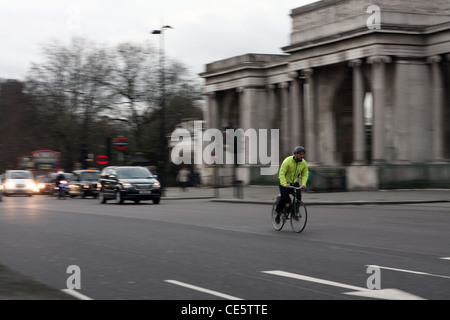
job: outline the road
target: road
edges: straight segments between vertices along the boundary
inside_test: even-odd
[[[163,201],[159,206],[150,202],[100,205],[95,199],[77,199],[59,200],[44,196],[29,197],[5,197],[0,206],[0,263],[57,289],[67,289],[71,266],[79,267],[79,282],[81,289],[75,291],[87,298],[98,300],[182,300],[286,300],[407,299],[450,299],[450,204],[342,206],[310,206],[308,224],[303,234],[293,234],[288,224],[280,233],[274,230],[269,219],[270,205],[215,203],[206,200]],[[377,290],[368,290],[370,284],[375,285]]]

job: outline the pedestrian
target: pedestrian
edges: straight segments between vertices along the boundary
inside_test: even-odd
[[[187,167],[183,167],[179,172],[177,176],[177,180],[180,184],[180,186],[181,190],[186,191],[189,180],[190,172]]]

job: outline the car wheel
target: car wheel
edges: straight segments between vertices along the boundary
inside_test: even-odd
[[[160,202],[160,198],[159,197],[157,198],[153,198],[152,200],[154,204],[159,204]]]
[[[99,193],[99,201],[101,204],[105,204],[107,201],[105,197],[104,198],[104,193],[102,189]]]
[[[115,198],[116,204],[123,204],[124,201],[121,194],[120,190],[117,190],[115,194]]]

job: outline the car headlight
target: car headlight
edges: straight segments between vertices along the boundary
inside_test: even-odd
[[[134,188],[132,187],[134,186],[130,183],[124,183],[122,184],[123,188],[128,189]]]
[[[160,188],[161,186],[162,185],[158,182],[156,182],[153,184],[153,188]]]
[[[35,190],[36,188],[36,187],[35,183],[32,183],[30,182],[26,184],[26,188],[31,190]]]
[[[5,182],[5,188],[8,189],[14,189],[15,187],[15,183],[11,182],[7,182],[6,184]]]

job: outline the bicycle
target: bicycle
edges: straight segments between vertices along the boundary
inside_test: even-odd
[[[280,215],[279,221],[277,224],[276,218],[277,214],[275,210],[277,205],[281,198],[281,196],[277,197],[272,207],[271,217],[273,226],[277,231],[281,231],[285,224],[287,220],[290,220],[291,226],[293,231],[297,233],[301,233],[305,229],[307,222],[307,209],[305,203],[297,199],[297,190],[301,190],[301,187],[297,187],[291,186],[294,190],[293,196],[289,195],[290,199],[290,203],[287,203]],[[294,203],[296,205],[291,205]]]

